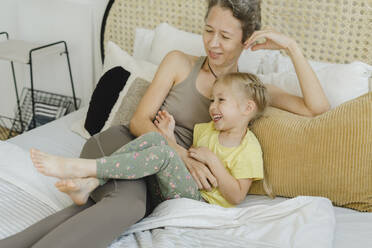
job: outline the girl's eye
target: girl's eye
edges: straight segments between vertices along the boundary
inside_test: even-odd
[[[213,103],[214,101],[214,99],[211,99],[210,102]]]
[[[206,29],[205,32],[210,33],[212,33],[212,30],[210,30]]]
[[[231,38],[228,37],[223,35],[222,36],[223,39],[227,39],[227,40]]]
[[[220,98],[219,99],[220,102],[225,100],[226,99]]]

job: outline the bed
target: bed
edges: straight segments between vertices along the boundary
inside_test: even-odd
[[[18,232],[35,222],[71,204],[68,198],[53,187],[54,179],[38,175],[32,167],[26,151],[34,147],[50,153],[72,157],[78,156],[86,139],[71,131],[71,125],[83,119],[87,111],[85,107],[60,119],[20,135],[0,144],[0,182],[1,208],[0,239]],[[262,4],[262,20],[264,25],[274,26],[280,31],[295,37],[297,41],[304,50],[304,54],[311,60],[330,63],[347,63],[357,60],[372,65],[371,36],[370,32],[371,4],[369,0],[358,1],[354,0],[347,0],[340,3],[325,0],[309,1],[305,4],[295,1],[284,1],[264,0]],[[203,216],[223,218],[229,214],[234,218],[249,217],[249,213],[242,211],[246,209],[266,208],[282,208],[288,203],[288,198],[278,197],[273,200],[265,196],[248,195],[245,201],[240,205],[239,212],[228,213],[218,209],[210,209],[186,200],[180,205],[198,209],[185,216],[175,210],[179,203],[170,201],[159,208],[157,214],[144,220],[111,244],[111,247],[207,247],[206,244],[216,247],[281,247],[276,244],[254,240],[256,233],[248,235],[249,230],[235,224],[216,223],[210,224]],[[147,0],[143,1],[129,0],[109,0],[102,23],[101,38],[101,48],[102,60],[107,52],[108,41],[112,41],[130,54],[134,52],[136,45],[135,38],[136,28],[155,29],[161,22],[166,22],[177,28],[200,35],[206,6],[204,1],[196,0]],[[369,247],[372,243],[372,213],[364,213],[349,209],[337,207],[325,208],[322,218],[327,218],[328,213],[330,222],[334,221],[333,229],[323,230],[321,223],[318,228],[311,227],[301,230],[312,232],[313,236],[308,236],[306,244],[297,243],[291,247],[314,247],[314,243],[308,241],[322,236],[322,232],[329,233],[327,241],[322,247],[329,247],[330,242],[332,247]],[[296,204],[326,204],[326,199],[315,199],[304,197],[297,200]],[[178,218],[177,223],[167,218],[167,212]],[[271,235],[284,236],[289,240],[295,237],[282,234],[277,231]],[[249,237],[249,241],[240,238],[244,234]],[[261,65],[261,72],[268,68]],[[191,214],[196,218],[189,222]],[[294,229],[294,233],[298,233],[301,228]],[[235,237],[234,242],[230,240],[231,235]],[[323,47],[332,47],[328,51]],[[262,214],[262,218],[268,217]],[[194,220],[200,218],[199,222]]]

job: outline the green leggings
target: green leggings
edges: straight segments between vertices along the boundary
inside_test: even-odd
[[[202,198],[197,186],[182,160],[172,148],[168,146],[167,142],[163,136],[157,132],[151,132],[141,136],[130,142],[108,157],[104,157],[96,160],[97,164],[97,178],[108,179],[108,178],[119,179],[137,179],[152,175],[155,175],[160,189],[160,197],[164,200],[183,197],[201,201]]]

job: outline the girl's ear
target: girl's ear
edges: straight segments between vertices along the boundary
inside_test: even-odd
[[[248,100],[245,105],[244,113],[247,114],[251,114],[252,112],[252,111],[256,110],[256,105],[254,101],[252,100]]]

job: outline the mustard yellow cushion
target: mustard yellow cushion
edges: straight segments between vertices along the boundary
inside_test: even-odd
[[[372,92],[345,103],[332,110],[313,118],[306,118],[273,108],[269,108],[265,116],[255,122],[251,129],[256,135],[261,144],[264,158],[264,164],[267,174],[266,178],[272,188],[275,195],[287,197],[294,197],[300,195],[322,196],[330,199],[335,205],[372,213]],[[261,180],[252,184],[249,194],[265,194]]]

